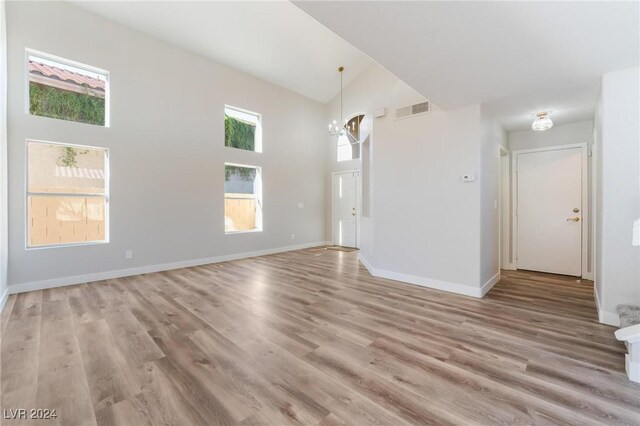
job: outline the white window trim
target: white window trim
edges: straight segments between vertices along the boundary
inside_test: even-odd
[[[258,119],[257,120],[255,136],[254,145],[254,151],[251,151],[224,145],[225,148],[248,152],[263,153],[263,147],[262,114],[256,112],[241,108],[225,104],[224,109],[225,116],[227,109],[254,116]],[[225,142],[226,136],[225,134],[223,138],[223,143]],[[255,167],[254,165],[249,167]]]
[[[256,178],[259,179],[259,184],[254,197],[256,201],[256,222],[259,222],[259,226],[251,230],[231,231],[226,231],[226,225],[223,223],[225,235],[229,235],[253,233],[260,233],[264,231],[263,216],[263,199],[262,197],[263,193],[262,189],[263,185],[262,178],[262,167],[253,165],[225,162],[223,166],[230,166],[256,169]],[[223,201],[223,218],[226,218],[226,214]],[[223,200],[226,200],[226,190],[223,194]],[[259,210],[259,215],[257,214]]]
[[[50,54],[26,47],[24,59],[24,87],[25,113],[31,116],[30,110],[29,83],[29,69],[28,64],[29,60],[29,56],[35,56],[45,60],[56,62],[65,65],[73,67],[92,73],[101,75],[105,77],[105,121],[103,126],[94,125],[98,127],[110,128],[110,98],[111,94],[110,87],[110,75],[109,71],[96,67]],[[81,124],[88,124],[72,120],[59,119],[34,115],[34,116],[56,120],[61,120]]]
[[[25,193],[24,204],[25,208],[24,215],[24,227],[25,251],[73,247],[106,244],[110,243],[110,213],[109,209],[110,201],[110,167],[109,150],[108,148],[85,145],[48,141],[35,139],[25,139],[25,160],[24,195]],[[67,243],[53,244],[34,246],[29,246],[28,199],[30,195],[41,196],[88,197],[105,198],[105,240],[74,243]],[[105,153],[105,194],[66,193],[48,193],[28,192],[29,163],[28,158],[28,146],[29,142],[83,149],[103,150]]]

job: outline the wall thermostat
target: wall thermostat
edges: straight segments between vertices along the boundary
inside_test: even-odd
[[[475,175],[473,174],[466,174],[462,175],[462,181],[465,182],[474,182],[475,180]]]

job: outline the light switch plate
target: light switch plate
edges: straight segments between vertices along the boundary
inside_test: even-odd
[[[462,181],[465,182],[474,182],[475,180],[475,175],[473,174],[466,174],[462,175]]]

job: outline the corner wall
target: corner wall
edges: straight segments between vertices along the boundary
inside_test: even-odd
[[[508,149],[508,141],[507,134],[500,124],[488,115],[483,107],[482,111],[480,135],[481,151],[481,168],[480,175],[481,195],[480,218],[480,238],[481,242],[480,253],[480,280],[484,294],[500,279],[500,251],[501,247],[500,238],[501,234],[500,227],[500,215],[501,152],[501,147]]]
[[[596,234],[598,249],[596,255],[596,293],[598,297],[600,322],[617,325],[619,320],[615,312],[616,305],[624,303],[640,305],[640,247],[632,246],[632,224],[640,215],[640,68],[636,67],[603,75],[601,98],[596,117],[594,133],[596,139],[597,165]]]
[[[358,112],[366,112],[371,122],[371,217],[361,219],[360,257],[365,265],[373,275],[424,286],[478,297],[482,296],[480,276],[480,250],[481,152],[480,135],[481,113],[479,104],[446,112],[433,103],[430,113],[401,120],[395,120],[395,109],[425,101],[424,97],[376,63],[361,74],[344,90],[345,116]],[[335,162],[335,141],[331,141],[330,171],[337,171],[344,167],[351,169],[359,167],[360,161],[345,165]],[[339,105],[335,99],[328,107],[328,119],[337,118]],[[371,118],[373,111],[381,107],[386,107],[386,117]],[[476,182],[463,183],[462,174],[476,174]],[[327,214],[330,224],[330,210]]]

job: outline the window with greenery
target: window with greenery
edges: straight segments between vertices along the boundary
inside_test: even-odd
[[[106,149],[93,147],[61,144],[49,142],[27,141],[27,247],[57,246],[95,242],[104,242],[108,240],[107,212],[108,200],[108,153]]]
[[[225,164],[225,233],[231,233],[257,231],[262,231],[262,188],[261,169],[260,167],[229,164]]]
[[[43,56],[33,55],[28,55],[29,95],[29,114],[96,125],[107,126],[108,73],[104,72],[96,72],[92,67],[76,64],[69,61],[51,59]]]
[[[258,114],[228,106],[225,109],[225,146],[228,147],[257,152],[262,152],[261,139],[261,116]]]

